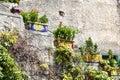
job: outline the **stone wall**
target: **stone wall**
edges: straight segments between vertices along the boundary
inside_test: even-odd
[[[33,0],[22,0],[19,6],[19,8],[20,6],[23,10],[28,11],[32,9],[36,9],[39,10],[39,16],[41,16],[44,14],[48,15],[49,21],[49,25],[48,30],[52,31],[58,27],[59,21],[63,21],[63,24],[66,25],[73,27],[71,28],[81,29],[83,33],[77,34],[75,40],[75,44],[76,46],[83,45],[85,40],[89,37],[92,37],[93,41],[97,43],[98,43],[100,51],[105,52],[109,49],[111,48],[114,52],[119,53],[120,51],[120,40],[119,42],[120,36],[119,37],[120,28],[119,30],[120,25],[119,21],[120,21],[119,17],[120,15],[120,7],[115,0]],[[49,61],[49,58],[47,48],[49,47],[53,47],[54,49],[53,42],[54,39],[52,33],[49,32],[45,33],[38,32],[25,30],[24,25],[22,18],[19,14],[14,14],[10,13],[9,9],[2,6],[0,6],[0,31],[6,30],[12,28],[16,28],[19,30],[22,37],[22,41],[20,40],[13,48],[14,51],[19,51],[19,47],[21,52],[19,52],[13,55],[20,66],[22,66],[24,71],[25,71],[29,73],[27,74],[31,76],[33,80],[42,80],[40,73],[39,65],[42,63],[47,62],[49,62],[52,66],[53,62],[52,58],[53,59],[52,55],[50,55],[51,61]],[[59,15],[59,11],[63,11],[65,14],[64,18]],[[21,44],[21,42],[28,42],[25,44]],[[18,45],[17,44],[20,44],[20,46]]]
[[[0,11],[0,31],[4,31],[11,28],[12,30],[12,28],[16,28],[20,31],[22,31],[26,28],[24,28],[24,24],[21,16],[17,14],[14,14],[6,12]]]
[[[24,25],[22,17],[21,18],[20,14],[14,14],[10,13],[9,9],[4,6],[5,7],[1,7],[1,4],[0,6],[0,31],[8,31],[12,29],[17,29],[19,32],[21,36],[16,44],[14,45],[13,46],[10,50],[11,54],[14,58],[17,63],[18,63],[20,67],[21,66],[23,71],[25,71],[28,76],[24,76],[25,80],[31,80],[29,79],[36,80],[41,80],[45,79],[45,80],[49,78],[48,75],[50,73],[44,74],[40,68],[40,65],[44,63],[46,63],[50,66],[53,66],[54,61],[53,60],[53,54],[52,54],[54,50],[53,41],[53,36],[51,32],[44,32],[34,31],[26,30]],[[6,8],[6,11],[2,10],[2,9]],[[50,51],[48,50],[53,49]],[[29,77],[31,78],[28,78]]]
[[[34,0],[34,3],[33,0],[23,0],[22,2],[21,0],[20,6],[22,9],[28,11],[32,9],[36,9],[39,10],[40,16],[44,14],[45,14],[48,16],[49,20],[49,30],[54,31],[52,30],[56,29],[59,23],[59,21],[63,21],[63,24],[66,25],[70,26],[73,28],[82,29],[82,33],[78,35],[76,35],[75,44],[78,46],[83,44],[85,40],[89,37],[92,37],[93,41],[99,44],[100,51],[106,52],[108,49],[112,49],[114,52],[119,53],[120,51],[120,43],[119,39],[120,39],[119,33],[120,31],[119,26],[120,28],[119,17],[119,13],[120,11],[118,6],[117,5],[117,0]],[[60,10],[64,12],[66,16],[62,17],[60,16],[59,13]]]

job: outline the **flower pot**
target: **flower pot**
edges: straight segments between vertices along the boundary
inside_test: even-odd
[[[54,42],[54,46],[58,47],[58,46],[60,43],[64,42],[64,39],[55,39]]]
[[[85,61],[89,61],[89,54],[85,54],[84,56],[83,54],[83,58]]]
[[[95,61],[96,60],[97,62],[101,61],[101,55],[96,55]]]
[[[54,46],[58,47],[58,46],[62,45],[61,44],[65,46],[67,47],[65,48],[72,48],[73,50],[73,45],[74,41],[68,41],[64,39],[55,39],[54,42]],[[60,44],[61,45],[59,45],[59,44]]]
[[[35,22],[37,23],[32,22],[28,22],[27,25],[27,29],[30,30],[43,32],[47,32],[47,29],[48,25],[46,24],[39,23]]]

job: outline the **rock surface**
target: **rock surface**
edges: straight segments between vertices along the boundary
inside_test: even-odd
[[[116,0],[33,0],[22,0],[20,3],[19,8],[20,6],[23,10],[28,11],[32,9],[36,9],[40,12],[39,16],[41,16],[44,14],[48,15],[49,21],[49,30],[52,31],[56,29],[59,23],[59,21],[63,21],[63,24],[69,26],[73,28],[80,29],[82,30],[82,33],[76,35],[75,41],[75,45],[77,46],[84,45],[85,40],[89,37],[91,37],[92,38],[94,42],[98,43],[99,49],[100,51],[105,52],[109,50],[107,49],[112,49],[114,53],[120,53],[120,34],[119,36],[120,30],[120,5],[118,5]],[[45,48],[53,47],[54,49],[53,42],[54,38],[51,32],[44,33],[33,31],[31,31],[25,30],[24,25],[22,18],[19,14],[14,14],[10,13],[9,9],[2,5],[0,5],[0,31],[8,30],[12,28],[16,28],[19,30],[22,37],[22,40],[15,45],[14,44],[13,51],[22,51],[13,55],[20,66],[22,66],[24,71],[28,72],[28,76],[29,74],[31,76],[33,80],[47,80],[45,76],[43,77],[40,76],[40,72],[39,65],[45,62],[47,62],[51,64],[51,66],[54,62],[52,60],[53,58],[51,54],[50,56],[51,60],[49,61],[48,50]],[[59,15],[59,11],[63,11],[66,15],[63,17]]]
[[[82,34],[77,35],[76,40],[75,38],[75,43],[77,46],[82,45],[87,38],[90,37],[92,38],[94,42],[98,43],[100,51],[106,52],[108,49],[112,49],[115,53],[119,53],[120,51],[120,40],[119,42],[120,36],[119,37],[120,27],[120,22],[119,24],[120,18],[119,19],[120,14],[119,5],[117,4],[117,0],[68,0],[70,1],[64,0],[34,0],[34,3],[33,0],[23,0],[22,2],[21,0],[20,6],[22,9],[28,11],[32,9],[36,9],[39,10],[40,14],[40,16],[44,14],[45,14],[48,16],[49,20],[49,30],[53,30],[56,29],[59,23],[59,21],[63,21],[63,24],[66,25],[70,26],[73,28],[82,29]],[[59,13],[60,10],[64,12],[66,16],[62,17],[60,16]]]

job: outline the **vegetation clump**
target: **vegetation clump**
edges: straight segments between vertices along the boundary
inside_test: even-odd
[[[17,42],[17,37],[14,32],[0,32],[0,80],[23,80],[22,76],[22,72],[19,67],[15,62],[13,58],[11,57],[9,52],[8,49],[8,48]]]
[[[60,26],[55,30],[53,32],[55,39],[64,39],[70,41],[74,39],[75,38],[75,34],[77,34],[81,31],[73,29],[67,26]]]
[[[12,3],[16,3],[19,4],[20,0],[7,0]]]
[[[48,19],[46,15],[44,15],[41,17],[39,17],[38,12],[39,11],[34,9],[28,12],[22,11],[21,14],[23,18],[24,23],[26,23],[30,21],[30,22],[34,22],[47,23],[48,21]]]

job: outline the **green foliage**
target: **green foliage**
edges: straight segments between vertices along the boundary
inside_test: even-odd
[[[39,18],[39,22],[42,23],[48,23],[48,19],[46,15],[43,15],[43,16]]]
[[[86,47],[93,47],[93,43],[91,37],[89,37],[87,41],[86,39]]]
[[[27,12],[22,11],[21,14],[23,18],[24,23],[28,23],[26,22],[29,21],[29,16]]]
[[[89,37],[88,40],[84,41],[86,42],[85,45],[86,46],[80,46],[79,49],[82,55],[83,54],[89,54],[94,55],[95,54],[99,54],[98,50],[98,46],[95,42],[95,45],[92,41],[91,37]]]
[[[12,31],[8,32],[0,32],[0,44],[5,47],[9,47],[16,43],[17,41],[18,36]]]
[[[45,64],[41,64],[40,67],[40,68],[44,70],[48,70],[49,68],[48,64],[44,63]]]
[[[111,49],[108,50],[109,58],[110,59],[114,58],[113,57],[113,53]]]
[[[0,35],[0,80],[23,80],[22,75],[22,73],[18,66],[16,65],[14,59],[10,57],[10,55],[7,49],[7,48],[11,46],[15,43],[16,43],[17,39],[17,36],[13,34],[15,33],[13,32],[1,32]]]
[[[118,59],[117,64],[119,68],[120,66],[120,59]]]
[[[66,26],[62,26],[60,27],[59,27],[55,30],[53,32],[55,38],[58,39],[64,39],[69,41],[74,39],[75,38],[75,34],[77,34],[81,31],[72,29],[71,28]]]
[[[109,62],[111,67],[114,67],[115,65],[115,60],[114,59],[110,59]]]
[[[56,50],[55,60],[58,66],[62,68],[61,72],[62,70],[62,74],[63,80],[83,80],[84,79],[84,75],[83,75],[81,70],[81,66],[83,66],[83,62],[84,63],[81,57],[78,53],[74,52],[73,49],[69,48],[64,45],[60,45]],[[80,65],[81,62],[82,65]]]
[[[115,65],[115,60],[113,56],[113,53],[111,49],[110,48],[108,52],[109,56],[109,63],[111,67],[114,67]]]
[[[29,15],[29,21],[36,22],[38,21],[38,11],[36,10],[31,10],[28,15]]]
[[[24,23],[25,23],[29,22],[27,21],[34,22],[47,23],[48,21],[48,19],[46,15],[44,15],[41,17],[38,16],[38,11],[34,9],[28,12],[26,12],[22,11],[21,14],[23,18]]]
[[[89,66],[86,70],[86,71],[88,74],[90,80],[111,80],[112,78],[113,77],[109,77],[108,73],[105,71],[98,69],[96,69],[91,66]],[[91,77],[90,78],[90,76],[91,76]]]
[[[23,12],[25,11],[21,12],[21,14],[23,18],[24,23],[29,22],[27,21],[36,22],[38,21],[38,11],[36,10],[32,10],[28,12]]]
[[[7,0],[12,3],[16,3],[19,4],[20,0]]]

